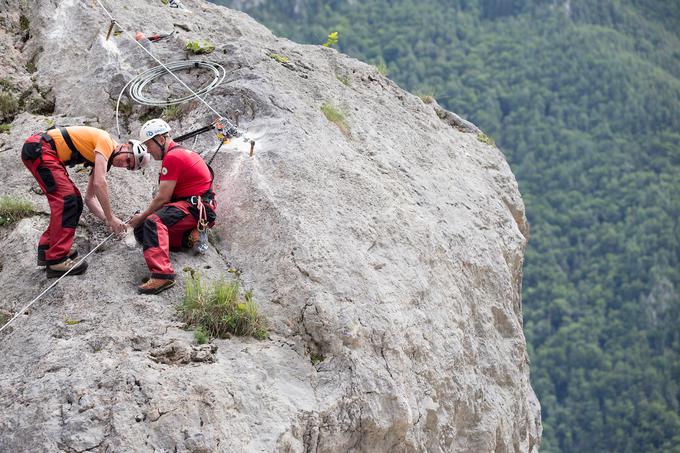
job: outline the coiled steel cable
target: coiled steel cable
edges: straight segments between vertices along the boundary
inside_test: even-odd
[[[142,105],[157,107],[165,107],[182,103],[195,98],[205,102],[201,96],[204,96],[221,84],[226,76],[226,71],[223,66],[218,63],[212,61],[194,60],[184,60],[157,66],[145,71],[128,82],[119,94],[116,106],[116,123],[118,135],[120,138],[119,115],[119,109],[122,96],[129,87],[129,94],[132,100]],[[213,77],[212,81],[200,89],[185,96],[162,100],[153,98],[149,96],[144,92],[147,87],[157,79],[170,73],[174,75],[175,71],[198,69],[207,70],[212,73]]]
[[[143,105],[162,107],[178,104],[199,96],[209,93],[223,81],[226,75],[224,67],[216,62],[196,60],[190,60],[186,61],[177,61],[166,64],[166,68],[158,66],[150,69],[135,77],[130,84],[129,91],[131,98],[137,102]],[[165,68],[172,71],[187,70],[202,68],[211,71],[214,77],[210,83],[199,90],[182,97],[173,98],[166,100],[160,100],[151,98],[144,93],[145,88],[156,79],[168,74]]]

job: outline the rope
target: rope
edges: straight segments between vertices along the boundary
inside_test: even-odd
[[[0,328],[0,332],[12,323],[19,315],[23,313],[30,308],[33,304],[54,287],[65,277],[74,269],[78,267],[82,262],[112,237],[116,234],[112,233],[108,236],[88,253],[83,257],[70,269],[66,272],[23,308],[19,311],[4,325]],[[132,218],[132,216],[123,223],[127,224]]]
[[[199,100],[219,118],[221,118],[230,126],[235,128],[235,126],[225,118],[207,102],[202,98],[174,73],[149,50],[145,48],[142,44],[133,37],[131,33],[121,26],[102,3],[100,0],[95,0],[101,7],[112,22],[116,23],[123,33],[136,43],[139,47],[151,57],[164,69],[170,74],[193,95],[190,99],[195,98]],[[124,88],[124,89],[131,83],[129,83]],[[120,138],[120,130],[119,133]]]

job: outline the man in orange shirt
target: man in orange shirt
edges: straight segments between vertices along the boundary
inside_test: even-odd
[[[47,277],[58,277],[70,271],[69,275],[82,274],[87,268],[86,261],[76,267],[77,250],[72,247],[76,229],[83,207],[83,200],[79,191],[69,176],[65,165],[73,166],[79,164],[93,167],[88,183],[85,196],[85,202],[92,213],[105,222],[111,232],[118,233],[124,232],[127,226],[112,212],[109,199],[106,175],[111,166],[122,167],[132,170],[143,168],[151,159],[144,145],[134,139],[125,144],[117,144],[106,131],[88,126],[52,128],[44,133],[34,134],[25,141],[21,155],[24,164],[32,174],[47,197],[50,208],[50,224],[38,242],[38,265],[46,265]]]

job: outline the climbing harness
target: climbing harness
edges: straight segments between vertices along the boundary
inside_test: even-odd
[[[205,254],[208,249],[208,232],[210,227],[204,201],[208,201],[205,196],[214,197],[212,190],[212,180],[210,188],[203,196],[193,196],[186,199],[186,201],[195,206],[198,212],[197,224],[198,238],[191,246],[192,250],[195,254]],[[212,177],[214,180],[214,173],[211,164],[223,144],[229,141],[228,135],[223,131],[223,127],[218,120],[211,124],[182,135],[174,139],[175,142],[181,142],[209,131],[213,129],[217,130],[218,138],[220,138],[220,142],[217,148],[213,153],[212,158],[206,163]]]
[[[23,308],[19,311],[4,325],[0,329],[1,332],[23,313],[25,313],[32,305],[53,288],[65,277],[73,270],[79,267],[83,261],[115,235],[115,233],[111,233],[101,242],[97,245],[88,253],[83,257],[70,269],[55,281]],[[127,224],[131,220],[133,216],[132,216],[123,223]],[[141,211],[137,210],[135,214],[139,213]]]
[[[200,196],[198,196],[196,205],[199,212],[199,218],[197,224],[197,229],[199,233],[199,237],[197,242],[193,245],[192,249],[195,254],[205,254],[208,249],[208,225],[206,211],[205,207]]]

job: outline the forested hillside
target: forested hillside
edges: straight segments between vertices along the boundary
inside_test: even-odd
[[[524,300],[525,332],[530,348],[533,385],[542,404],[544,427],[542,452],[658,452],[680,452],[680,84],[680,2],[667,0],[402,0],[347,1],[290,0],[262,3],[247,11],[278,34],[300,42],[322,44],[331,31],[339,31],[339,50],[373,64],[386,66],[389,77],[415,94],[432,95],[443,105],[477,124],[503,148],[520,184],[531,225],[531,237],[525,263]],[[214,0],[229,7],[229,0]]]

